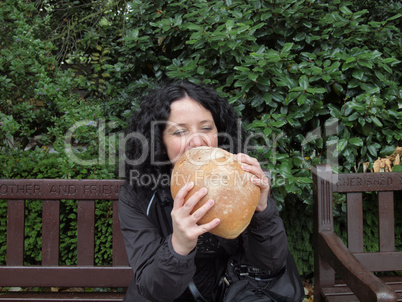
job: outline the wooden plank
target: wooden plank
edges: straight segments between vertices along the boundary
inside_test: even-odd
[[[342,284],[332,287],[328,287],[322,288],[322,292],[326,295],[326,300],[329,301],[337,302],[350,301],[359,301],[359,300],[348,287],[343,284]],[[388,285],[397,293],[398,301],[402,301],[402,283],[400,282],[386,282],[387,286]],[[387,281],[387,278],[384,278],[384,281]]]
[[[112,292],[108,293],[98,292],[94,293],[78,292],[47,292],[43,293],[33,292],[9,292],[0,294],[0,301],[72,301],[76,302],[93,301],[111,301],[109,302],[119,301],[119,302],[123,300],[125,292]]]
[[[366,252],[364,253],[352,253],[368,270],[373,272],[390,271],[402,271],[402,252]]]
[[[388,172],[384,173],[359,173],[337,174],[337,181],[333,181],[333,192],[355,192],[378,191],[383,191],[402,190],[402,178],[401,173],[395,172]]]
[[[119,287],[128,287],[133,275],[131,267],[120,267],[104,266],[86,267],[66,266],[60,267],[48,266],[1,266],[0,283],[3,287],[9,286],[30,287]]]
[[[314,226],[314,232],[313,243],[315,250],[321,240],[319,232],[324,231],[333,231],[334,228],[333,223],[333,209],[332,176],[332,168],[328,165],[318,165],[312,169],[312,173],[314,185],[313,204]],[[334,285],[335,279],[335,275],[334,271],[330,266],[323,258],[321,254],[316,250],[314,254],[314,271],[315,281],[314,285],[315,291],[315,298],[318,302],[320,298],[320,291],[321,287]]]
[[[117,200],[120,191],[120,187],[126,182],[122,180],[80,179],[19,179],[2,179],[0,185],[0,199],[48,199],[52,200],[65,199],[75,199],[96,200],[100,199]]]
[[[391,252],[395,251],[395,231],[394,208],[394,192],[379,192],[378,198],[379,218],[379,243],[380,251],[387,252]]]
[[[364,247],[363,230],[363,216],[362,193],[347,193],[347,231],[348,247],[351,252],[363,252]]]
[[[124,242],[123,236],[120,228],[120,224],[118,212],[118,201],[114,201],[113,204],[113,259],[113,264],[114,266],[118,266],[123,265],[123,266],[128,265],[128,259],[125,247]]]
[[[94,236],[95,216],[95,201],[78,200],[77,219],[77,266],[94,266],[94,254],[95,240]]]
[[[7,265],[23,265],[24,257],[24,245],[25,229],[24,220],[25,204],[24,200],[9,200],[7,210],[7,244],[6,261]]]
[[[47,266],[57,266],[59,263],[59,248],[60,210],[60,201],[45,200],[43,201],[42,220],[42,265]]]

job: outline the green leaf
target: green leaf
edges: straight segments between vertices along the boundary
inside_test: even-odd
[[[386,80],[384,74],[377,70],[375,70],[375,74],[380,81],[385,82]]]
[[[395,165],[393,168],[393,172],[402,172],[402,165]]]
[[[383,127],[383,125],[379,119],[376,117],[374,116],[370,118],[372,119],[372,120],[375,125],[379,127]]]
[[[340,139],[337,144],[336,149],[337,153],[340,154],[341,154],[343,150],[344,151],[348,144],[348,140],[346,139]]]
[[[364,71],[362,70],[357,70],[353,72],[352,75],[355,78],[361,81],[363,80],[364,75]]]
[[[269,120],[268,123],[269,126],[275,127],[279,128],[283,126],[288,122],[284,121],[278,120],[280,121]]]
[[[390,155],[395,151],[396,147],[394,146],[389,145],[384,147],[380,150],[380,155],[381,157],[385,157]]]
[[[306,94],[302,93],[302,95],[301,93],[297,100],[297,104],[300,106],[304,104],[307,100],[307,98]]]
[[[247,125],[246,129],[247,127],[248,131],[249,129],[258,128],[264,128],[268,125],[266,123],[259,120],[254,120],[251,124]]]
[[[385,58],[382,62],[386,64],[390,64],[392,66],[400,63],[400,61],[393,57],[389,57],[391,58]]]
[[[381,56],[382,54],[382,53],[376,50],[375,51],[369,52],[364,53],[357,56],[357,59],[360,60],[374,60],[376,58]]]
[[[367,91],[365,92],[370,95],[380,92],[380,88],[377,86],[368,86],[363,88]]]
[[[325,88],[307,88],[307,92],[308,92],[312,94],[316,94],[316,93],[320,94],[325,93],[327,92]]]
[[[264,102],[264,98],[262,97],[256,96],[256,98],[255,96],[251,102],[251,104],[253,107],[257,107],[259,106]]]
[[[201,66],[198,66],[197,71],[197,73],[203,75],[205,71],[205,67],[203,65],[199,65]]]
[[[313,183],[312,179],[309,177],[296,177],[295,180],[296,178],[296,182],[304,184],[308,184]]]
[[[285,103],[288,104],[298,97],[300,93],[296,92],[291,92],[286,96]]]
[[[363,146],[363,140],[361,138],[357,137],[349,139],[349,143],[354,146],[361,147]]]
[[[341,118],[342,115],[340,110],[335,106],[333,104],[329,104],[327,105],[331,116],[337,118]]]
[[[351,15],[354,13],[346,6],[344,5],[340,7],[340,11],[344,14],[347,15]]]
[[[309,81],[307,76],[306,75],[302,75],[299,79],[299,86],[303,88],[305,91],[309,86]]]
[[[356,61],[356,57],[350,57],[346,59],[345,62],[346,63],[350,63]]]
[[[298,87],[291,88],[290,91],[291,92],[300,92],[304,90],[303,87],[298,86]],[[285,84],[284,86],[286,86]]]
[[[237,70],[241,71],[242,72],[250,72],[250,69],[246,67],[240,66],[235,66],[234,69]]]
[[[359,60],[358,63],[360,65],[364,67],[366,67],[372,69],[373,65],[372,61],[363,60]]]
[[[275,63],[281,60],[281,59],[280,55],[276,52],[271,50],[267,55],[267,62],[271,63]]]
[[[248,76],[249,79],[253,81],[256,81],[258,77],[258,74],[256,73],[249,73]]]
[[[195,31],[202,30],[202,27],[200,25],[189,22],[188,22],[186,23],[185,23],[184,27],[190,30]]]
[[[387,22],[398,19],[402,17],[402,13],[398,13],[400,14],[396,14],[396,15],[389,18],[385,20]]]
[[[294,178],[291,171],[291,166],[289,162],[284,162],[280,165],[279,172],[280,174],[286,178],[290,180],[290,179],[293,180]]]
[[[227,19],[226,26],[227,31],[231,31],[234,26],[234,23],[232,19],[229,19],[228,21]]]
[[[373,157],[377,157],[377,148],[373,145],[371,144],[367,146],[367,148],[371,156],[372,155]]]
[[[267,105],[270,105],[272,101],[272,95],[268,93],[267,92],[264,96],[265,102]]]
[[[327,74],[326,74],[322,76],[322,79],[327,82],[329,82],[331,80],[331,76]]]
[[[289,52],[292,48],[294,44],[295,43],[286,43],[283,47],[281,51],[281,55],[282,54]]]
[[[357,101],[354,100],[348,103],[349,107],[359,112],[364,112],[366,110],[366,106],[362,104],[357,102]]]

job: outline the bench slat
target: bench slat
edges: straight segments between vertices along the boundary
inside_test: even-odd
[[[78,212],[77,219],[77,266],[94,266],[94,248],[95,244],[94,239],[95,213],[95,201],[91,200],[87,201],[79,200],[77,212]]]
[[[60,213],[60,201],[45,200],[43,201],[42,216],[42,265],[49,266],[57,266],[59,263],[59,247]]]
[[[365,266],[371,271],[375,272],[384,271],[402,271],[402,252],[367,252],[365,253],[354,253],[353,255]]]
[[[117,200],[119,194],[120,186],[124,184],[125,180],[97,179],[2,179],[0,186],[0,199],[50,199],[55,200],[66,199],[107,200]]]
[[[118,213],[118,201],[113,201],[113,230],[112,228],[113,236],[113,255],[112,262],[114,266],[124,266],[129,265],[126,250],[125,248],[123,236],[120,229],[120,223]]]
[[[37,287],[128,287],[133,274],[131,267],[96,266],[92,267],[77,267],[69,266],[57,267],[51,266],[47,267],[43,266],[1,266],[0,283],[2,286]]]
[[[329,301],[333,302],[337,301],[341,302],[352,301],[356,301],[358,302],[359,300],[353,293],[350,289],[350,288],[343,284],[339,284],[334,287],[327,287],[329,288],[323,287],[321,291],[327,295],[326,300]],[[398,301],[402,301],[402,283],[400,282],[394,283],[390,282],[386,282],[388,278],[384,278],[384,280],[397,294]]]
[[[363,221],[362,198],[362,193],[347,193],[347,224],[348,232],[347,230],[348,236],[348,247],[351,252],[363,252],[364,246],[363,233]]]
[[[98,292],[96,293],[74,292],[62,292],[58,293],[52,292],[47,293],[27,292],[13,292],[4,294],[0,293],[0,301],[72,301],[76,302],[85,301],[122,301],[124,297],[124,293],[102,293]]]
[[[379,173],[356,173],[336,174],[332,174],[333,192],[345,193],[350,192],[356,192],[379,191],[377,192],[385,191],[389,191],[398,190],[398,185],[400,191],[402,188],[402,181],[400,172],[386,172],[382,173],[378,172]],[[324,167],[319,169],[324,170]]]
[[[380,251],[389,252],[395,251],[395,233],[394,228],[395,224],[394,217],[394,192],[379,192],[378,201],[379,199],[378,209],[379,207],[379,241]]]
[[[25,225],[24,216],[25,208],[25,204],[24,200],[8,200],[7,217],[7,259],[6,261],[7,265],[23,265],[24,257],[24,247]]]

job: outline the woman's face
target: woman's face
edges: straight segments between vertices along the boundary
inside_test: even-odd
[[[188,97],[184,97],[171,103],[170,108],[170,114],[168,118],[167,123],[163,132],[163,141],[170,161],[174,165],[183,153],[195,147],[203,146],[218,147],[218,135],[217,128],[214,122],[211,112],[206,109],[199,103]]]

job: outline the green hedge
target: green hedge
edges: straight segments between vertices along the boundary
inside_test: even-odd
[[[237,0],[215,1],[129,1],[68,3],[46,0],[33,2],[5,0],[0,6],[0,17],[2,36],[0,52],[1,110],[0,145],[7,155],[19,152],[20,161],[29,161],[32,152],[20,152],[34,136],[38,148],[52,144],[58,152],[57,165],[48,162],[42,172],[33,173],[16,162],[4,162],[2,177],[44,176],[73,178],[78,177],[111,178],[115,167],[114,147],[131,111],[137,108],[139,99],[145,90],[166,79],[187,79],[213,86],[236,108],[258,148],[254,153],[272,173],[272,192],[277,201],[288,232],[290,244],[302,273],[308,276],[312,271],[312,189],[311,166],[329,161],[338,172],[362,172],[365,163],[391,154],[401,140],[401,27],[402,5],[399,1],[284,0],[250,1]],[[95,159],[93,165],[80,166],[66,154],[64,133],[83,119],[86,126],[75,130],[71,145],[84,144],[89,146],[82,159]],[[335,211],[341,228],[344,215],[344,199],[338,199]],[[367,219],[367,228],[375,227],[376,219]],[[372,235],[367,247],[374,247],[375,239]],[[40,101],[43,107],[28,105]],[[397,237],[397,245],[401,247],[401,238]]]

